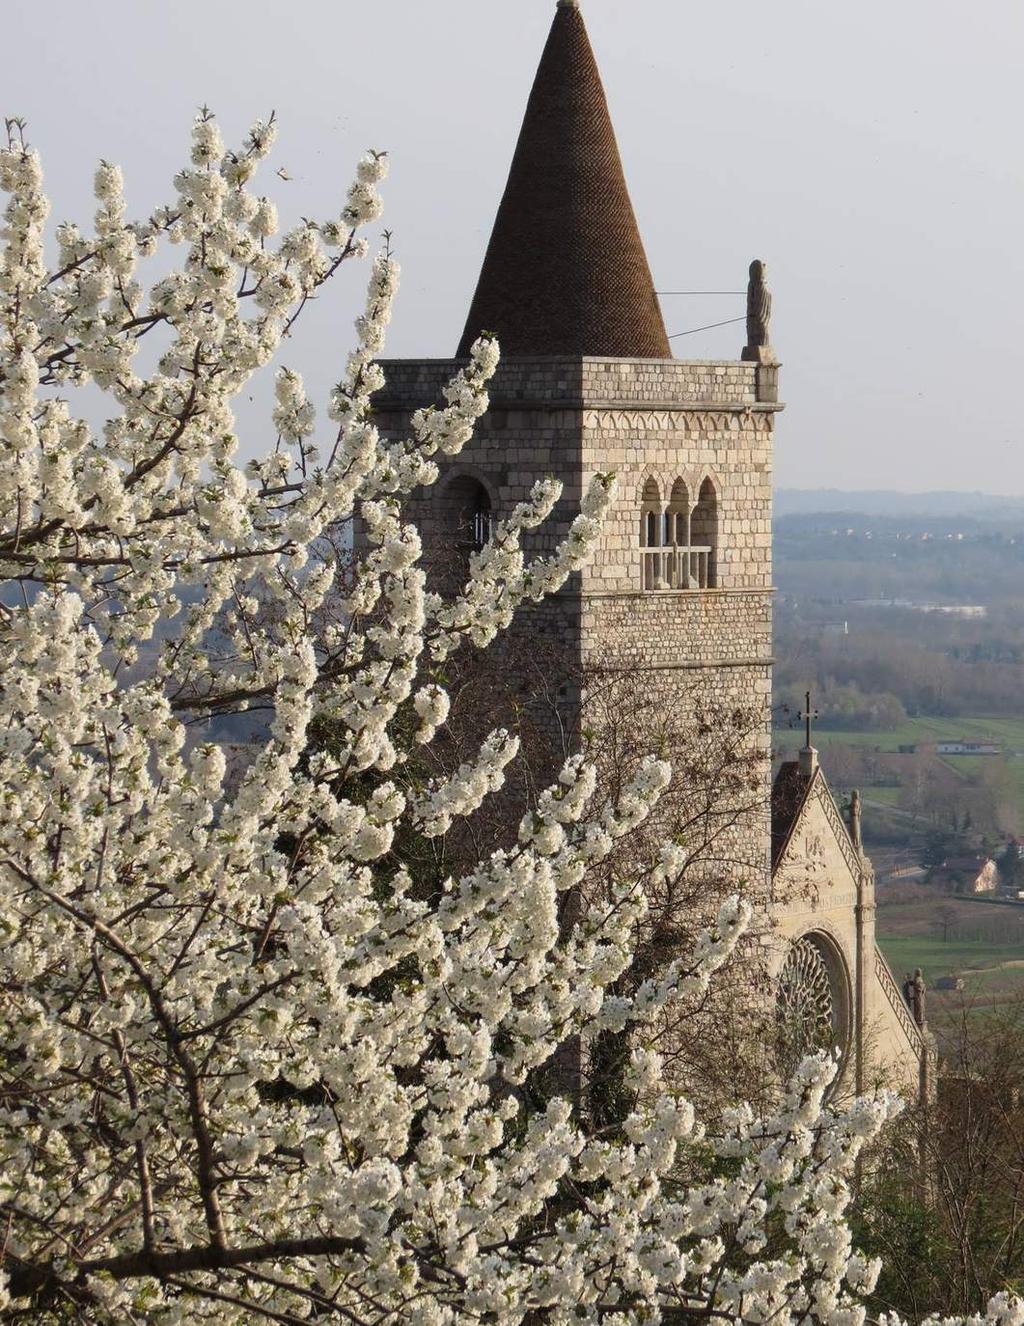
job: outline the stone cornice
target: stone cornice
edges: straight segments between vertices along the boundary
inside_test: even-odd
[[[537,399],[494,397],[490,403],[490,410],[506,410],[527,409],[547,412],[567,410],[574,411],[626,411],[634,413],[662,412],[683,413],[748,413],[767,414],[779,412],[786,408],[782,403],[719,401],[712,398],[694,399],[655,399],[580,397]]]
[[[598,665],[603,672],[623,673],[678,672],[704,671],[714,669],[746,668],[757,667],[772,668],[776,661],[773,656],[766,657],[734,658],[712,658],[702,661],[674,661],[670,663],[652,664],[633,663],[620,665],[601,661]]]
[[[630,365],[659,368],[664,370],[721,368],[738,369],[753,375],[757,366],[749,360],[735,359],[703,359],[655,358],[560,354],[550,355],[502,355],[502,362],[508,366],[538,365],[543,367],[558,366],[571,370],[592,365]],[[452,373],[470,363],[468,357],[392,357],[384,356],[377,361],[383,366],[393,366],[444,369]]]
[[[598,411],[620,411],[634,413],[751,414],[766,415],[781,412],[786,408],[784,403],[718,401],[713,399],[680,400],[676,399],[641,400],[633,398],[593,398],[573,397],[557,398],[491,397],[488,413],[496,411],[531,411],[540,413]],[[373,410],[386,413],[408,411],[413,408],[409,397],[386,396],[386,388],[373,399]]]
[[[763,587],[727,587],[711,589],[629,590],[562,590],[551,596],[561,598],[574,597],[585,601],[594,600],[628,599],[656,602],[664,600],[687,600],[752,597],[773,596],[778,592],[775,586]]]

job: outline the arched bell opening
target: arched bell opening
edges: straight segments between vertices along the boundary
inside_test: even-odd
[[[640,528],[641,566],[641,587],[646,590],[665,588],[663,571],[664,523],[665,519],[659,484],[651,477],[646,480],[641,493]]]
[[[693,509],[690,522],[692,559],[696,571],[697,587],[704,589],[718,588],[718,558],[719,510],[718,495],[713,481],[706,477],[700,487],[697,502]]]
[[[668,560],[666,577],[669,587],[675,589],[689,589],[698,587],[690,553],[691,537],[690,525],[691,509],[688,486],[681,478],[677,478],[673,484],[664,517],[665,543],[671,550],[671,556]]]
[[[444,496],[444,511],[446,532],[450,540],[463,551],[478,551],[490,540],[492,528],[492,504],[487,490],[479,480],[470,475],[461,475],[453,480],[446,488]]]

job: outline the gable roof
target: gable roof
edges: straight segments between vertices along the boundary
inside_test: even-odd
[[[813,798],[818,800],[840,849],[852,874],[857,875],[864,867],[864,858],[859,855],[853,843],[846,823],[839,811],[820,766],[810,775],[803,772],[798,761],[787,761],[781,765],[772,788],[771,808],[772,824],[772,874],[781,865],[787,849],[806,810]]]
[[[782,857],[807,798],[814,778],[802,772],[798,761],[787,761],[781,765],[772,788],[771,805],[772,852],[772,866],[773,872]]]
[[[482,330],[496,334],[507,356],[587,355],[623,358],[671,358],[670,346],[629,194],[598,68],[580,10],[575,4],[560,0],[529,99],[514,157],[458,352],[463,357]]]

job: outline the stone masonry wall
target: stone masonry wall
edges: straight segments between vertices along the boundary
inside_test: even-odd
[[[756,366],[741,362],[584,358],[536,357],[503,360],[491,385],[492,405],[555,402],[580,404],[584,400],[628,403],[655,402],[731,405],[756,403]],[[388,382],[380,397],[413,408],[435,401],[443,384],[465,361],[438,359],[381,361]]]
[[[774,405],[757,404],[755,366],[741,363],[535,359],[503,362],[491,387],[491,406],[471,444],[447,466],[442,484],[467,473],[482,481],[498,516],[526,497],[535,481],[553,473],[564,481],[564,493],[554,520],[531,540],[532,551],[547,551],[565,531],[594,472],[616,472],[619,492],[606,524],[599,552],[582,575],[580,590],[635,591],[643,586],[640,544],[640,495],[648,478],[656,481],[663,504],[668,502],[676,479],[685,482],[690,504],[695,504],[705,478],[714,483],[717,507],[716,567],[718,588],[768,589],[771,584],[771,454]],[[438,401],[444,384],[458,368],[458,360],[384,361],[387,385],[377,401],[379,421],[386,430],[403,429],[412,409]],[[417,513],[426,526],[437,519],[437,493],[427,493]]]
[[[581,369],[582,393],[586,400],[652,405],[661,402],[677,405],[686,402],[703,405],[753,405],[756,401],[755,365],[740,362],[698,361],[624,360],[589,358],[583,360]]]
[[[565,485],[554,519],[524,543],[529,557],[545,553],[564,534],[594,473],[615,471],[619,485],[595,557],[559,594],[520,613],[499,660],[527,690],[541,669],[536,705],[549,717],[550,774],[583,725],[591,726],[595,692],[612,677],[636,713],[715,714],[720,725],[732,711],[755,715],[747,740],[758,771],[746,788],[741,810],[716,832],[713,868],[758,901],[752,945],[770,954],[769,966],[776,972],[792,940],[809,930],[826,938],[841,959],[854,1034],[850,1067],[863,1082],[870,1063],[887,1065],[900,1079],[913,1077],[913,1055],[894,1003],[876,974],[871,889],[840,850],[846,839],[826,789],[799,828],[799,847],[772,884],[770,807],[771,625],[771,503],[775,378],[765,392],[754,363],[585,359],[520,359],[503,363],[491,388],[491,407],[463,455],[442,463],[442,481],[411,504],[429,549],[453,538],[446,486],[472,479],[483,486],[498,519],[526,496],[537,479],[554,473]],[[703,518],[690,546],[708,543],[715,549],[709,587],[652,584],[643,547],[675,537],[677,510],[689,511],[713,487],[714,521]],[[386,361],[387,387],[378,400],[378,420],[384,430],[403,430],[413,409],[436,402],[457,361]],[[698,744],[707,744],[698,719],[691,731]],[[632,728],[632,708],[614,716]],[[687,751],[675,751],[683,769]]]
[[[545,608],[522,613],[513,633],[524,643],[561,634],[566,658],[577,671],[591,666],[679,676],[680,704],[697,686],[722,708],[760,706],[765,718],[753,740],[764,757],[763,785],[750,808],[722,840],[723,853],[755,891],[767,897],[769,881],[769,764],[771,672],[771,499],[774,404],[758,402],[756,368],[752,363],[590,359],[514,359],[503,362],[490,388],[491,406],[463,454],[443,463],[440,483],[411,504],[428,548],[452,536],[444,496],[446,486],[469,477],[483,485],[496,518],[527,496],[536,479],[554,474],[565,486],[553,520],[523,542],[529,557],[545,553],[565,534],[593,473],[615,471],[619,485],[594,558]],[[652,478],[658,486],[659,516],[682,480],[691,507],[707,480],[714,487],[716,518],[714,588],[645,589],[641,515],[643,489]],[[411,410],[440,401],[443,386],[459,367],[458,361],[384,361],[387,384],[375,403],[384,431],[404,430]]]
[[[585,594],[583,612],[584,652],[625,666],[653,668],[734,666],[739,663],[769,666],[771,659],[771,599],[764,591],[736,590],[645,592]],[[770,689],[758,691],[767,708]]]

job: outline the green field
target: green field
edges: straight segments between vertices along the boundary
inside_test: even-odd
[[[1002,747],[1003,756],[953,756],[937,757],[953,774],[967,782],[978,782],[986,769],[1005,770],[1010,780],[1009,788],[1024,818],[1024,718],[972,717],[963,718],[913,718],[891,731],[849,731],[820,728],[815,735],[815,744],[826,756],[830,747],[855,747],[882,755],[899,757],[901,748],[915,748],[918,752],[941,741],[972,740],[996,742]],[[778,728],[774,734],[775,749],[790,758],[802,742],[801,732],[791,728]],[[897,806],[900,800],[900,788],[870,785],[862,790],[871,802]]]
[[[974,971],[966,971],[963,975],[965,993],[972,997],[1006,995],[1024,989],[1024,959],[1018,964]]]
[[[973,1018],[1010,1001],[1017,1001],[1024,993],[1024,906],[988,904],[966,899],[930,899],[905,903],[882,903],[877,912],[877,940],[899,983],[919,966],[929,987],[928,1003],[929,1022],[942,1039],[966,1015]],[[939,991],[934,987],[942,977],[960,977],[964,990]],[[942,940],[943,915],[950,927],[947,939]]]
[[[995,945],[986,942],[951,939],[947,942],[925,935],[896,935],[881,933],[878,937],[879,943],[892,969],[899,977],[919,966],[929,982],[948,975],[962,975],[968,971],[996,968],[1007,962],[1024,962],[1024,943]],[[884,914],[879,918],[884,925]]]
[[[863,790],[865,795],[871,802],[897,806],[902,789],[898,787],[871,786]]]
[[[1007,754],[1024,754],[1024,718],[992,718],[975,716],[962,718],[924,718],[910,719],[893,730],[865,732],[818,729],[815,741],[820,748],[833,743],[857,745],[895,754],[900,747],[963,739],[999,742]],[[774,735],[779,748],[793,748],[802,744],[801,732],[792,728],[779,728]],[[951,757],[950,764],[958,767],[972,760],[975,765],[990,757]]]

